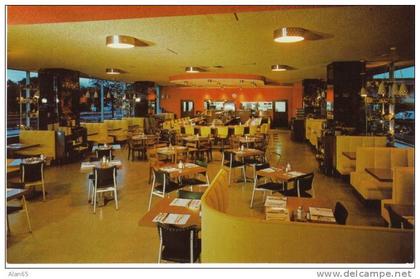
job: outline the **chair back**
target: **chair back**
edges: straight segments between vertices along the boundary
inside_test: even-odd
[[[103,188],[107,187],[111,185],[113,186],[115,182],[114,180],[116,175],[116,167],[114,166],[110,166],[112,167],[94,168],[96,188]]]
[[[240,136],[244,135],[244,126],[238,125],[236,126],[234,126],[234,135],[236,136]]]
[[[41,161],[40,162],[28,163],[22,163],[20,166],[21,176],[21,180],[23,183],[27,183],[34,182],[42,180],[43,174],[43,169],[44,163],[45,162]]]
[[[217,127],[217,137],[222,138],[223,138],[223,139],[228,137],[228,127],[224,126],[222,127]]]
[[[255,170],[258,171],[258,170],[270,168],[270,164],[268,163],[263,163],[259,164],[255,164]]]
[[[222,165],[225,162],[229,162],[233,160],[233,157],[234,153],[229,151],[223,151]]]
[[[257,134],[258,126],[254,125],[250,125],[252,126],[249,126],[249,135],[253,136]]]
[[[156,184],[165,185],[165,182],[166,184],[168,180],[169,182],[169,177],[168,173],[159,170],[153,169],[154,174],[155,178],[155,182]]]
[[[97,149],[96,150],[96,154],[97,158],[102,159],[104,157],[109,158],[107,159],[112,159],[112,149],[110,148],[99,148]]]
[[[204,192],[195,192],[184,190],[178,190],[178,198],[189,199],[200,200]]]
[[[190,125],[186,126],[185,127],[185,134],[188,135],[194,135],[194,127]]]
[[[200,135],[204,137],[210,137],[211,133],[211,128],[206,126],[202,127],[200,129]]]
[[[182,258],[188,262],[190,261],[191,241],[191,235],[193,239],[193,243],[194,247],[199,247],[198,231],[195,226],[191,226],[183,228],[173,225],[158,223],[157,222],[158,232],[165,250],[168,252],[164,254],[172,254],[178,258]]]
[[[295,180],[295,186],[296,188],[298,184],[296,183],[299,183],[299,187],[301,194],[302,192],[303,191],[308,191],[312,189],[313,177],[314,179],[314,173],[309,173]]]
[[[346,224],[346,220],[348,216],[348,212],[347,210],[342,203],[338,202],[337,202],[335,206],[334,212],[334,216],[336,220],[337,224],[344,225]]]

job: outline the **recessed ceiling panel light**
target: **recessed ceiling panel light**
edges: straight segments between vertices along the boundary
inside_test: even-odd
[[[305,39],[304,35],[306,31],[305,29],[297,27],[283,27],[274,31],[273,36],[273,38],[275,42],[284,43],[290,43],[297,42],[301,41]]]
[[[112,35],[106,37],[106,43],[107,47],[114,48],[119,48],[123,49],[132,48],[137,46],[140,47],[144,46],[148,46],[147,44],[133,37],[125,35]]]
[[[124,71],[120,69],[112,68],[107,68],[106,70],[106,74],[112,75],[116,75],[124,73]]]
[[[272,65],[271,68],[272,72],[273,71],[279,72],[282,71],[292,70],[295,69],[287,65],[274,64],[276,65]]]
[[[198,67],[188,66],[190,67],[186,67],[185,70],[186,73],[198,73],[202,71],[203,70]]]

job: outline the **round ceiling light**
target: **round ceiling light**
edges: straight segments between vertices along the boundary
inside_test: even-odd
[[[273,38],[275,42],[284,43],[290,43],[302,41],[305,39],[304,35],[306,31],[305,29],[297,27],[283,27],[274,31],[273,36]]]
[[[186,73],[197,73],[201,72],[201,69],[198,67],[188,66],[190,67],[186,67],[185,70]]]
[[[281,65],[277,64],[276,65],[272,65],[271,68],[272,71],[280,72],[281,71],[285,71],[289,68],[285,65]]]
[[[125,35],[112,35],[106,37],[106,43],[107,47],[114,48],[126,49],[131,48],[138,46],[147,46],[147,44],[133,37]]]
[[[114,68],[106,68],[106,74],[112,75],[116,75],[124,73],[123,72],[122,70]]]

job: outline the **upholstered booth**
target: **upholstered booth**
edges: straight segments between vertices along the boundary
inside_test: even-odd
[[[27,144],[39,144],[39,146],[24,150],[18,152],[18,154],[27,156],[44,154],[43,155],[53,159],[57,158],[56,157],[56,144],[55,131],[41,130],[21,130],[19,135],[19,139],[20,143]]]
[[[316,147],[317,149],[318,137],[320,137],[322,133],[322,129],[323,125],[326,121],[325,119],[316,119],[308,118],[305,123],[306,131],[305,135],[307,140],[311,143],[311,145]]]
[[[343,152],[356,152],[357,147],[385,147],[387,142],[385,135],[380,137],[372,136],[336,136],[336,170],[342,175],[348,175],[355,170],[355,160],[351,160],[343,155]]]
[[[95,143],[104,144],[109,144],[113,143],[113,137],[109,136],[108,133],[108,128],[106,124],[104,123],[81,123],[81,126],[86,128],[87,130],[88,137],[88,141],[97,142]],[[93,135],[88,136],[90,135],[89,134],[95,134]]]
[[[391,229],[383,227],[371,227],[361,226],[316,224],[310,223],[266,221],[258,218],[234,216],[228,213],[229,200],[226,179],[226,171],[221,169],[202,198],[202,252],[201,257],[202,263],[355,263],[402,263],[413,262],[413,240],[414,234],[412,230]]]
[[[414,166],[414,149],[412,148],[373,147],[358,147],[356,153],[356,170],[350,174],[350,183],[361,195],[364,199],[371,200],[379,200],[390,199],[392,196],[392,182],[381,182],[365,171],[366,168],[379,168],[392,169],[396,167]]]
[[[122,142],[127,140],[128,136],[128,120],[123,119],[125,120],[104,120],[104,122],[107,126],[108,129],[119,129],[119,130],[108,132],[108,134],[113,136],[115,141],[118,142]]]
[[[389,223],[390,219],[388,212],[384,206],[386,204],[409,205],[414,205],[414,200],[415,172],[414,167],[395,167],[393,170],[392,195],[392,199],[386,199],[381,201],[381,214],[384,219]]]
[[[145,119],[142,117],[123,117],[122,120],[127,120],[128,124],[128,126],[132,126],[136,125],[137,126],[139,130],[144,131],[144,125]]]

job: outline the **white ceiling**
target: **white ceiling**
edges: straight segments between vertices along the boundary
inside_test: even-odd
[[[233,14],[203,15],[81,22],[23,25],[9,25],[7,29],[7,48],[8,68],[31,70],[37,70],[41,68],[65,68],[79,71],[91,76],[109,79],[114,78],[105,74],[105,68],[119,68],[128,72],[117,78],[128,82],[148,80],[164,85],[169,84],[169,76],[183,73],[185,66],[198,66],[205,67],[222,65],[223,69],[208,68],[208,71],[218,73],[237,73],[263,75],[269,81],[280,83],[289,83],[308,78],[326,78],[326,65],[334,61],[367,60],[375,59],[387,52],[391,46],[396,46],[400,59],[414,59],[414,8],[406,6],[356,6],[351,7],[317,8],[258,12],[238,13],[238,22]],[[295,26],[332,35],[332,38],[316,41],[305,41],[293,44],[280,44],[273,42],[272,34],[275,29],[286,26]],[[151,42],[152,46],[130,49],[110,49],[105,46],[105,36],[114,34],[130,35]],[[285,72],[271,72],[270,68],[272,64],[286,64],[297,69]]]

